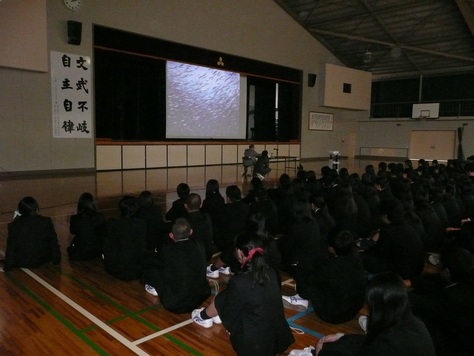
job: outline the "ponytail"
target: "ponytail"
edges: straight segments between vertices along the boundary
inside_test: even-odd
[[[237,236],[235,243],[235,248],[241,250],[246,258],[242,262],[241,268],[246,272],[243,273],[249,273],[253,275],[253,281],[261,285],[265,284],[269,279],[269,274],[268,272],[270,268],[267,263],[265,256],[264,257],[265,251],[263,248],[263,241],[262,237],[255,233],[245,232]]]

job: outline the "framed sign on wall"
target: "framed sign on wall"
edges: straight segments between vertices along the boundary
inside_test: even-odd
[[[313,130],[332,131],[333,129],[333,124],[334,114],[328,113],[313,112],[309,112],[309,123],[308,128],[309,130]]]

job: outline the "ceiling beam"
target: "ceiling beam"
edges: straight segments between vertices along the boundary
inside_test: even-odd
[[[458,55],[450,53],[436,51],[417,47],[400,44],[384,41],[373,39],[342,33],[332,31],[322,30],[314,28],[309,28],[308,30],[313,33],[315,33],[353,40],[356,40],[362,42],[377,44],[386,46],[394,48],[399,47],[402,49],[409,50],[422,53],[448,58],[462,60],[470,62],[474,62],[474,57],[470,57]]]
[[[474,14],[471,5],[470,6],[466,0],[455,0],[456,4],[458,7],[470,31],[474,38]]]

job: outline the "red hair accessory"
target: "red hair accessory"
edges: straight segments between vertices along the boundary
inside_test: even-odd
[[[251,260],[253,258],[254,254],[258,252],[259,254],[263,255],[264,251],[261,247],[257,247],[250,250],[247,257],[246,257],[242,263],[241,268],[243,268],[247,262]]]

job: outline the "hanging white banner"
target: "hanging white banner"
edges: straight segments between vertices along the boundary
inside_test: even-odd
[[[51,77],[52,97],[53,119],[53,138],[92,138],[92,109],[91,94],[92,84],[91,82],[90,57],[51,51]]]

